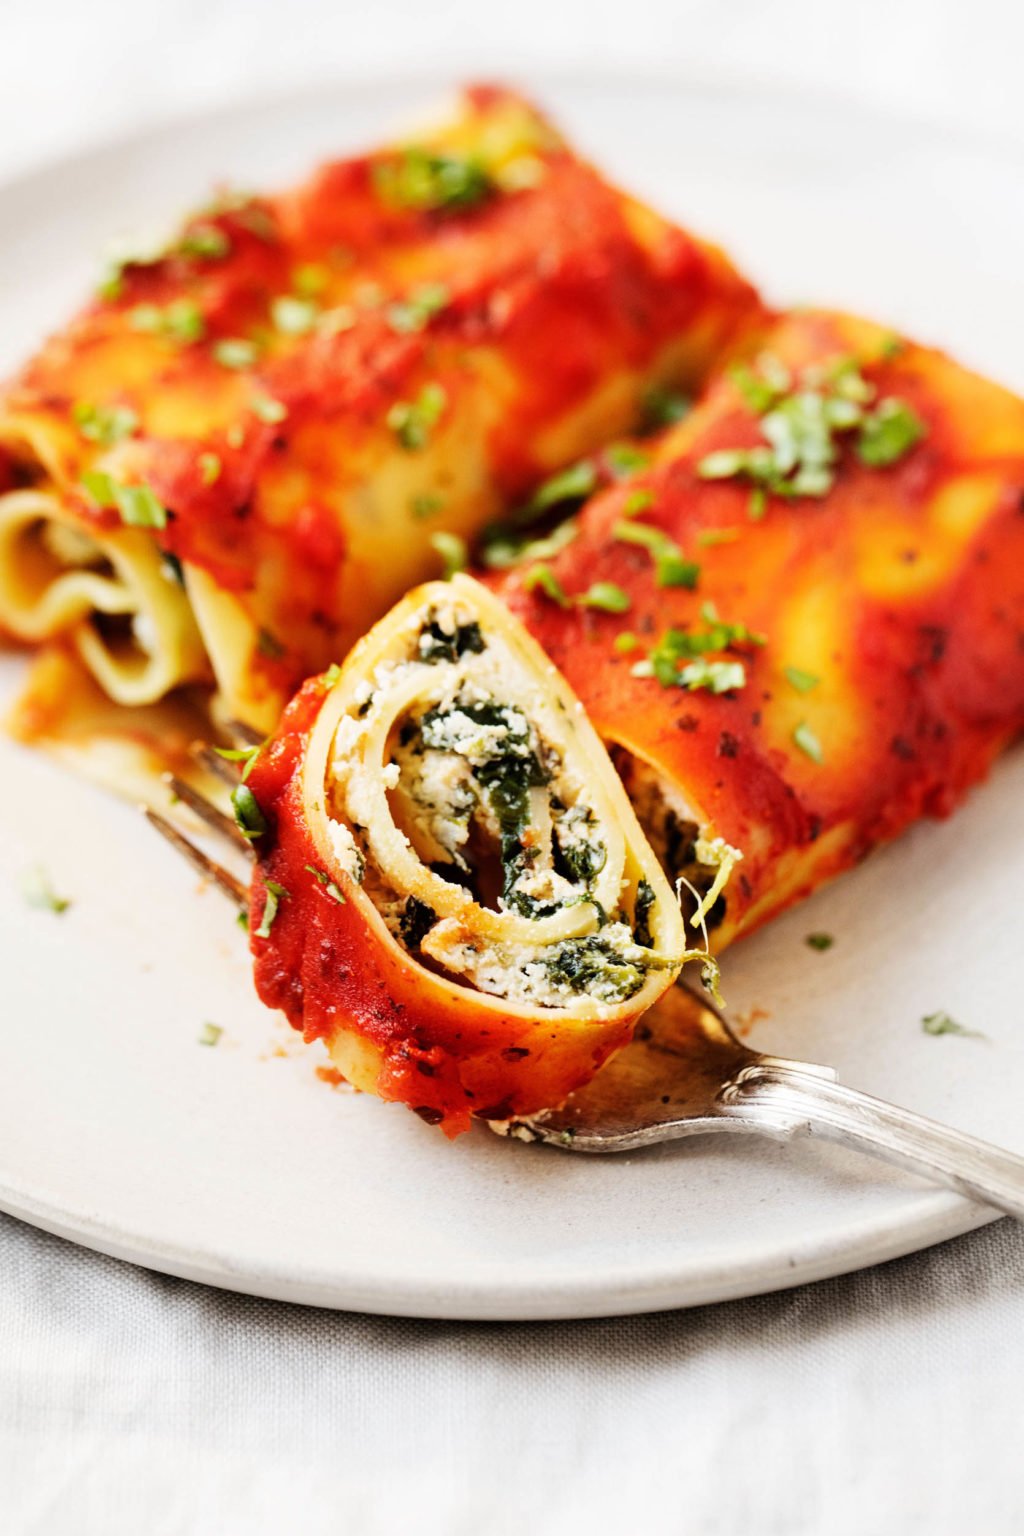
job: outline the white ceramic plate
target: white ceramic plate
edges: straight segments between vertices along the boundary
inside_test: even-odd
[[[867,1159],[817,1145],[707,1138],[612,1160],[500,1142],[482,1129],[451,1146],[406,1111],[326,1086],[314,1073],[322,1059],[254,1001],[243,938],[215,892],[204,892],[130,810],[8,743],[2,745],[0,810],[3,1018],[0,1024],[0,1207],[78,1242],[172,1273],[261,1295],[337,1307],[441,1317],[521,1319],[640,1311],[754,1293],[870,1264],[969,1229],[988,1213]],[[992,146],[815,102],[680,83],[543,80],[528,82],[608,170],[696,228],[721,239],[778,302],[816,299],[867,310],[1024,387],[1017,320],[1024,302],[1024,172]],[[735,1014],[759,1010],[749,1037],[755,1044],[836,1064],[844,1080],[1024,1152],[1021,912],[1024,908],[1024,756],[1017,752],[951,823],[926,825],[726,958],[724,990]],[[202,197],[218,177],[246,185],[282,183],[318,158],[371,141],[430,104],[440,88],[423,82],[342,89],[247,107],[136,136],[0,189],[0,362],[13,364],[86,290],[107,236],[167,220]],[[26,907],[18,892],[19,871],[40,861],[75,905],[61,918]],[[988,1038],[926,1037],[919,1019],[944,1007]],[[802,940],[814,928],[836,934],[833,950],[814,954]],[[216,1050],[197,1043],[205,1019],[225,1028]]]

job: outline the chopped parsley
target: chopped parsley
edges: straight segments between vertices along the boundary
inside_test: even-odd
[[[746,681],[745,668],[738,662],[724,662],[714,669],[689,670],[690,664],[737,646],[763,646],[766,638],[741,623],[733,624],[721,621],[713,604],[703,604],[702,614],[708,627],[702,630],[668,629],[645,660],[635,664],[632,670],[634,677],[655,677],[664,687],[708,688],[719,693],[743,687]]]
[[[689,690],[706,689],[715,695],[740,690],[746,685],[746,671],[743,663],[738,661],[710,660],[702,657],[682,667],[675,680],[679,685]]]
[[[244,781],[232,791],[231,800],[236,825],[247,840],[253,841],[265,834],[268,829],[266,818],[253,792]]]
[[[695,562],[685,559],[678,545],[662,530],[651,525],[628,521],[619,521],[613,525],[612,536],[616,540],[641,546],[648,550],[654,563],[657,584],[662,587],[683,587],[691,590],[696,587],[700,576],[700,566]]]
[[[215,359],[222,367],[239,371],[255,366],[259,350],[252,341],[237,337],[219,339],[214,343],[212,350]]]
[[[741,530],[735,527],[723,527],[721,528],[711,528],[700,531],[697,535],[697,542],[702,547],[715,547],[736,542],[741,537]]]
[[[147,485],[124,485],[105,472],[91,471],[82,476],[82,485],[92,502],[99,508],[116,509],[125,525],[163,530],[167,524],[167,510]]]
[[[982,1039],[986,1038],[981,1032],[968,1028],[952,1018],[948,1012],[938,1011],[921,1018],[921,1027],[924,1033],[934,1036],[949,1035],[957,1035]]]
[[[151,304],[139,305],[130,312],[129,320],[133,329],[160,337],[182,346],[193,344],[202,340],[206,332],[205,318],[196,301],[181,297],[162,308]]]
[[[36,866],[23,874],[21,882],[21,892],[26,905],[61,916],[71,905],[71,900],[56,893],[46,872],[41,866]]]
[[[545,560],[553,558],[577,536],[579,529],[575,518],[568,518],[544,537],[536,538],[508,523],[493,524],[484,532],[480,552],[483,563],[492,569],[504,569],[533,560]]]
[[[457,573],[466,569],[468,565],[468,549],[465,539],[458,535],[444,531],[438,531],[430,535],[429,542],[436,553],[441,557],[443,564],[443,578],[447,580]]]
[[[447,393],[441,385],[435,382],[428,382],[414,402],[398,401],[389,410],[386,419],[388,427],[393,431],[402,447],[409,452],[420,451],[428,444],[432,430],[440,419],[447,402]]]
[[[651,490],[640,488],[630,492],[623,505],[623,514],[627,517],[632,517],[649,508],[654,504],[654,496]]]
[[[373,178],[378,195],[385,201],[399,208],[427,212],[457,212],[476,207],[495,193],[496,184],[485,168],[476,160],[468,157],[430,152],[418,147],[409,147],[398,158],[381,161],[374,167]]]
[[[441,496],[435,493],[419,493],[413,497],[410,505],[413,517],[419,520],[426,520],[443,510],[444,500]]]
[[[863,377],[855,357],[842,357],[830,363],[805,368],[797,381],[780,361],[766,355],[759,360],[757,372],[747,368],[734,369],[733,378],[748,405],[758,414],[764,443],[751,448],[724,448],[704,456],[697,465],[697,473],[704,479],[742,479],[754,485],[750,516],[762,517],[768,493],[788,498],[821,498],[828,494],[835,481],[841,434],[856,432],[855,448],[860,460],[869,466],[882,467],[897,462],[925,435],[925,426],[905,402],[889,396],[872,409],[876,388]]]
[[[826,932],[816,931],[806,935],[805,940],[806,945],[815,951],[824,952],[831,948],[835,944],[834,936]]]
[[[613,649],[616,653],[625,654],[634,650],[640,643],[636,633],[625,631],[618,634],[613,641]]]
[[[650,466],[650,454],[630,442],[612,443],[603,452],[603,459],[614,479],[623,479]]]
[[[450,302],[450,290],[442,283],[426,283],[414,288],[405,300],[396,302],[388,306],[385,313],[388,324],[397,334],[407,334],[423,331],[434,316],[444,310]]]
[[[271,319],[275,329],[283,335],[300,336],[309,333],[316,324],[319,312],[319,306],[313,298],[291,295],[280,295],[273,299],[270,307]]]
[[[264,396],[258,396],[251,402],[251,409],[258,418],[265,423],[275,425],[287,419],[288,409],[281,401]]]
[[[675,424],[681,420],[688,414],[691,407],[691,400],[680,391],[664,386],[654,386],[647,391],[643,398],[641,406],[642,422],[645,430],[653,430]]]
[[[629,611],[632,601],[622,587],[613,582],[603,581],[592,584],[588,591],[575,598],[579,605],[617,614]]]
[[[787,681],[797,692],[804,693],[811,691],[820,684],[820,678],[816,675],[795,666],[786,666],[783,671]]]
[[[182,255],[206,259],[220,259],[228,255],[231,249],[231,242],[225,231],[215,224],[207,223],[197,223],[187,229],[181,238],[178,248]]]
[[[255,931],[257,937],[265,938],[269,937],[278,911],[280,900],[291,896],[286,888],[268,879],[265,883],[266,896],[260,925]]]
[[[522,579],[523,589],[528,592],[540,589],[544,595],[561,607],[567,609],[571,606],[569,599],[561,583],[550,566],[542,562],[533,565],[524,575]]]
[[[863,463],[873,467],[885,467],[897,462],[919,442],[926,432],[925,425],[906,403],[894,397],[888,397],[880,401],[874,412],[863,419],[857,441],[857,453]]]
[[[824,757],[821,745],[817,736],[806,721],[802,721],[793,729],[792,736],[794,744],[809,758],[819,766],[823,763]]]
[[[599,482],[598,470],[593,460],[583,460],[548,478],[539,486],[528,504],[528,512],[535,515],[567,501],[585,499],[595,490]]]
[[[245,783],[257,758],[261,752],[264,742],[252,746],[241,748],[214,748],[216,755],[228,761],[242,763],[242,782]]]
[[[209,486],[215,483],[221,474],[222,464],[220,457],[214,452],[205,452],[199,456],[198,462],[201,482],[205,486]]]
[[[104,446],[111,446],[134,434],[140,423],[136,413],[128,407],[101,406],[86,402],[78,402],[72,408],[72,416],[82,436],[88,440]]]
[[[215,1047],[218,1043],[223,1034],[223,1027],[210,1022],[204,1022],[197,1038],[199,1044],[205,1047]]]
[[[306,871],[312,874],[316,880],[335,901],[342,905],[346,904],[346,898],[336,882],[331,879],[326,873],[311,865],[305,865]]]

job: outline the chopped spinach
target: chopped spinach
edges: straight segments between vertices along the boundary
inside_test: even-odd
[[[474,621],[456,626],[453,632],[446,632],[436,619],[430,619],[421,630],[418,640],[418,660],[428,663],[453,662],[468,653],[480,654],[487,648],[478,623]]]
[[[399,923],[400,933],[403,942],[409,951],[418,950],[425,935],[437,923],[437,915],[432,907],[411,895],[406,901]]]
[[[634,905],[634,938],[636,943],[644,947],[651,947],[652,941],[649,918],[656,898],[654,890],[644,878],[638,884]]]

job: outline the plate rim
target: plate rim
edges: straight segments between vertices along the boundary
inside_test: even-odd
[[[630,1315],[711,1304],[779,1291],[875,1266],[965,1234],[1001,1217],[949,1190],[911,1185],[883,1218],[876,1212],[854,1224],[847,1217],[840,1232],[818,1226],[807,1242],[766,1259],[761,1250],[720,1270],[707,1261],[664,1265],[656,1269],[636,1263],[613,1275],[513,1278],[499,1286],[489,1281],[440,1286],[436,1279],[379,1282],[367,1274],[342,1278],[275,1268],[243,1274],[225,1254],[132,1235],[107,1222],[0,1184],[0,1211],[76,1245],[140,1267],[223,1290],[294,1304],[391,1316],[470,1321],[534,1321]],[[680,90],[713,98],[750,98],[828,115],[832,120],[897,124],[904,131],[994,157],[1006,165],[1024,169],[1024,140],[934,114],[738,70],[647,65],[568,64],[518,58],[502,78],[542,101],[564,89]],[[0,175],[0,200],[38,194],[48,180],[80,171],[130,147],[137,154],[184,126],[201,131],[266,108],[278,111],[343,94],[369,101],[380,89],[444,93],[468,78],[494,75],[472,57],[395,70],[373,69],[355,78],[339,74],[315,78],[310,84],[240,90],[228,100],[154,114],[136,128],[124,125]]]

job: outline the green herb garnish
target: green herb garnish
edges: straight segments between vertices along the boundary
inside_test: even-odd
[[[272,927],[277,914],[280,900],[291,896],[286,888],[268,879],[265,883],[266,896],[260,925],[255,931],[257,937],[266,938],[270,936]]]
[[[953,1035],[983,1039],[987,1038],[979,1031],[967,1028],[954,1019],[946,1011],[939,1011],[921,1018],[921,1025],[923,1032],[932,1036]]]
[[[678,673],[676,680],[678,684],[689,690],[706,689],[716,695],[743,689],[746,683],[746,672],[743,663],[739,661],[710,660],[702,657],[684,666]]]
[[[819,766],[823,763],[824,759],[822,748],[819,739],[806,721],[802,721],[793,729],[792,736],[794,744],[808,757]]]
[[[247,840],[252,841],[264,835],[267,830],[266,818],[253,792],[244,781],[232,791],[231,799],[236,825]]]
[[[147,485],[124,485],[105,472],[91,471],[82,476],[82,485],[95,506],[105,509],[116,509],[125,525],[162,530],[167,524],[167,510]]]
[[[445,503],[442,497],[434,493],[419,493],[412,498],[411,509],[413,517],[419,520],[425,520],[435,515],[443,509]]]
[[[71,900],[56,893],[46,872],[42,867],[37,865],[23,874],[21,882],[21,892],[26,904],[36,909],[48,911],[56,915],[62,915],[71,905]]]
[[[529,513],[538,514],[566,501],[584,499],[597,488],[599,478],[596,466],[592,460],[582,460],[545,480],[531,498],[528,507]]]
[[[215,359],[221,366],[238,371],[253,367],[257,361],[258,349],[254,343],[243,338],[234,337],[220,339],[213,344],[212,353]]]
[[[613,477],[621,480],[650,466],[650,454],[629,442],[610,444],[603,452],[603,459]]]
[[[641,408],[643,426],[647,431],[672,425],[683,419],[689,412],[691,405],[690,399],[680,391],[664,386],[654,386],[646,392],[643,398]]]
[[[625,517],[633,517],[654,505],[655,497],[649,489],[639,488],[630,492],[626,498],[622,510]]]
[[[310,873],[332,898],[342,905],[346,904],[346,898],[337,884],[326,873],[311,865],[307,865],[303,867]]]
[[[402,447],[409,452],[421,451],[427,444],[432,430],[440,419],[447,402],[447,393],[441,385],[435,382],[425,384],[415,402],[398,401],[389,410],[386,419],[387,425],[395,434]]]
[[[192,300],[182,297],[163,308],[150,304],[138,306],[132,310],[129,317],[132,327],[139,331],[159,336],[180,345],[189,345],[203,340],[206,330],[205,322],[201,308]]]
[[[198,462],[201,482],[205,486],[209,486],[215,483],[221,474],[222,464],[220,457],[214,452],[205,452],[199,456]]]
[[[215,1047],[218,1043],[223,1034],[223,1027],[207,1022],[203,1024],[197,1039],[198,1043],[205,1047]]]
[[[423,331],[434,316],[444,310],[450,302],[450,291],[445,285],[438,283],[427,283],[414,288],[405,300],[396,302],[388,306],[385,312],[388,323],[397,334],[407,334]]]
[[[807,946],[819,952],[823,952],[831,948],[835,942],[834,936],[826,932],[817,931],[806,935],[805,942]]]
[[[571,606],[568,596],[551,567],[545,563],[536,563],[522,577],[523,590],[530,592],[539,588],[548,598],[566,610]]]
[[[804,369],[797,383],[777,359],[762,357],[757,372],[743,367],[732,374],[748,405],[758,413],[764,443],[751,448],[726,448],[710,453],[699,461],[696,472],[704,479],[745,479],[755,486],[750,512],[752,518],[763,516],[767,494],[790,498],[822,498],[834,485],[841,435],[856,431],[856,451],[863,463],[879,468],[901,459],[925,434],[925,426],[905,402],[890,397],[869,411],[876,389],[862,374],[855,358],[845,357]]]
[[[199,223],[186,230],[180,240],[178,249],[182,255],[208,259],[221,259],[230,253],[231,245],[228,235],[217,225],[205,223]]]
[[[465,539],[458,535],[443,531],[438,531],[430,535],[430,545],[443,561],[443,578],[447,580],[457,573],[466,569],[468,565],[468,549]]]
[[[138,429],[139,419],[136,413],[128,407],[102,406],[86,402],[78,402],[72,408],[72,416],[83,437],[104,446],[111,446],[130,436]]]
[[[263,396],[257,396],[251,403],[251,408],[254,414],[263,422],[269,424],[278,424],[288,417],[288,409],[281,401]]]
[[[214,748],[216,755],[228,761],[241,763],[243,765],[241,778],[244,784],[247,779],[253,766],[265,743],[260,743],[252,746],[241,748]]]
[[[313,329],[318,319],[319,307],[313,299],[291,295],[280,295],[273,299],[270,306],[271,320],[276,330],[284,335],[297,336],[305,335]]]
[[[806,693],[817,687],[821,679],[816,675],[794,666],[785,666],[784,671],[785,678],[795,690],[801,693]]]
[[[857,443],[857,453],[863,463],[873,467],[886,467],[898,461],[924,437],[926,430],[925,425],[906,403],[894,397],[888,397],[880,401],[876,409],[864,418],[860,426]]]
[[[416,211],[462,211],[477,206],[496,192],[496,185],[486,169],[477,161],[467,157],[433,153],[417,147],[410,147],[397,159],[383,161],[374,166],[373,177],[378,194],[386,201],[398,207]]]
[[[622,587],[613,582],[603,581],[592,584],[588,590],[575,599],[579,605],[617,614],[629,611],[632,601]]]

